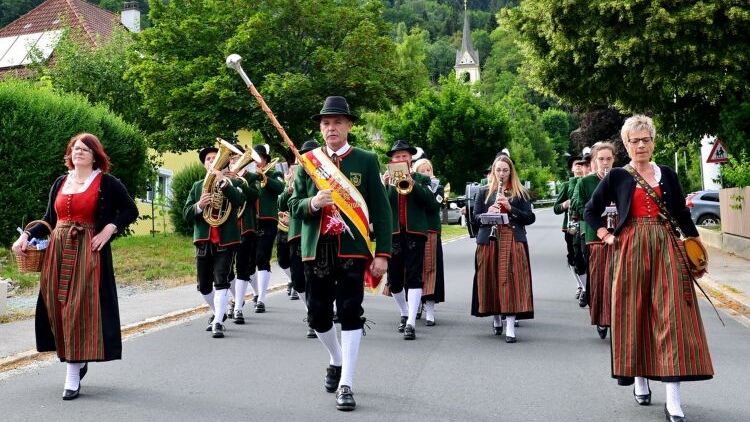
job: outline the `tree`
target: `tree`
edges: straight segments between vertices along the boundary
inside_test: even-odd
[[[734,0],[707,0],[699,2],[684,2],[635,0],[590,2],[581,0],[554,2],[543,0],[526,0],[517,8],[502,11],[501,25],[510,25],[518,31],[532,86],[545,93],[560,98],[568,104],[585,108],[614,105],[623,113],[650,111],[659,118],[661,128],[686,134],[698,135],[717,132],[719,111],[726,100],[747,92],[750,73],[750,32],[750,7],[747,2]]]
[[[45,1],[46,0],[0,0],[0,28],[1,28],[16,20],[17,18],[31,10]]]
[[[509,144],[508,123],[501,112],[474,95],[469,87],[458,82],[453,78],[449,77],[441,79],[439,92],[432,88],[425,89],[412,100],[404,104],[385,118],[381,119],[386,151],[395,140],[400,139],[408,141],[412,145],[422,147],[435,166],[435,172],[443,181],[451,183],[455,192],[460,192],[467,182],[478,181],[483,175],[483,170],[490,164],[497,153]]]
[[[25,225],[28,221],[40,218],[44,214],[48,200],[50,186],[56,178],[67,171],[63,159],[69,140],[77,133],[88,132],[95,134],[101,141],[112,163],[112,174],[120,179],[132,195],[145,191],[146,183],[152,170],[146,157],[146,146],[142,134],[133,126],[126,123],[101,106],[93,106],[79,95],[55,93],[51,90],[23,81],[9,80],[0,82],[0,109],[12,111],[0,114],[0,155],[5,158],[0,161],[0,175],[8,188],[0,190],[0,202],[9,206],[0,208],[0,243],[7,245],[15,236],[15,227]]]
[[[570,134],[576,127],[576,121],[570,113],[557,109],[548,109],[541,113],[541,122],[550,139],[553,149],[558,153],[557,157],[559,161],[566,152],[574,151]],[[561,164],[557,173],[561,179],[566,177],[568,173],[566,166]]]
[[[253,98],[247,93],[239,76],[223,64],[230,53],[241,54],[246,72],[293,141],[303,143],[316,129],[308,117],[316,113],[327,95],[344,95],[354,108],[379,109],[401,101],[414,94],[403,88],[419,85],[409,80],[411,69],[398,67],[394,43],[387,35],[390,28],[381,18],[382,2],[350,0],[293,1],[285,0],[200,2],[184,1],[153,2],[150,17],[154,25],[141,33],[137,46],[138,55],[126,76],[144,97],[144,106],[150,116],[163,125],[153,136],[160,148],[181,151],[193,149],[213,143],[217,135],[229,139],[233,131],[243,128],[257,129],[276,152],[286,152],[279,136]]]

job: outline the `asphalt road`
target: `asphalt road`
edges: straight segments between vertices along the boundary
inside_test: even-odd
[[[225,339],[212,339],[205,330],[207,315],[126,340],[122,361],[91,364],[78,400],[67,402],[60,400],[65,373],[64,365],[51,361],[31,366],[0,380],[0,420],[9,422],[50,420],[131,422],[136,421],[377,421],[398,420],[421,421],[663,421],[664,387],[652,382],[653,405],[639,407],[632,397],[632,387],[618,387],[610,375],[608,340],[600,340],[585,311],[573,299],[575,286],[565,265],[560,219],[548,210],[541,210],[535,225],[528,227],[536,314],[536,319],[519,322],[516,344],[505,344],[503,337],[492,335],[491,318],[476,318],[469,315],[474,245],[470,238],[444,244],[447,302],[436,305],[436,327],[426,327],[418,320],[416,341],[404,341],[395,328],[399,315],[392,298],[367,296],[365,302],[366,316],[373,322],[362,342],[353,388],[358,409],[350,414],[335,410],[335,395],[324,392],[323,379],[328,356],[317,339],[306,339],[301,302],[288,300],[284,292],[270,295],[266,314],[247,313],[244,327],[229,323]],[[683,409],[689,421],[750,421],[749,329],[728,317],[723,328],[705,301],[700,302],[716,373],[714,380],[682,384]]]

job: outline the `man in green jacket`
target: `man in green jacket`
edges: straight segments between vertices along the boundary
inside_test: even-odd
[[[194,228],[193,241],[196,248],[196,258],[198,289],[214,313],[210,327],[214,338],[223,338],[225,311],[229,299],[230,277],[236,249],[241,239],[236,210],[246,201],[241,190],[217,168],[213,168],[212,164],[217,154],[217,148],[209,147],[199,151],[199,157],[209,173],[213,175],[210,181],[216,187],[203,189],[205,179],[194,182],[183,209],[183,215],[186,221],[193,223]],[[226,215],[226,220],[221,223],[213,220],[214,214],[209,215],[209,222],[204,217],[204,210],[208,209],[214,213],[220,211],[212,206],[212,196],[221,194],[233,207]]]
[[[425,243],[427,239],[428,223],[427,212],[438,212],[440,206],[430,189],[430,178],[420,173],[409,174],[412,157],[418,151],[404,140],[398,140],[392,146],[391,150],[386,153],[392,160],[389,166],[395,168],[400,162],[406,165],[407,173],[399,180],[395,180],[398,176],[388,171],[383,177],[390,203],[392,214],[392,255],[388,272],[388,287],[400,310],[401,318],[398,330],[406,340],[412,340],[416,338],[415,330],[416,316],[420,308],[423,289],[423,281],[422,276],[424,265]],[[407,189],[397,186],[405,183],[411,186]],[[408,288],[408,306],[406,295],[403,288]]]
[[[365,275],[368,268],[373,277],[381,277],[386,273],[391,252],[391,210],[380,177],[380,168],[375,154],[349,145],[347,139],[353,124],[359,117],[350,113],[348,104],[343,96],[327,97],[319,114],[312,116],[312,120],[318,123],[326,146],[306,153],[308,157],[317,156],[335,175],[344,177],[343,181],[359,193],[364,204],[357,203],[356,209],[367,209],[372,230],[377,241],[373,257],[366,237],[357,228],[362,219],[356,222],[334,206],[335,202],[331,189],[319,190],[313,180],[300,168],[296,175],[293,193],[289,201],[291,217],[302,219],[301,250],[307,286],[308,322],[331,356],[325,379],[326,392],[336,392],[337,409],[345,411],[353,410],[356,406],[351,388],[363,326],[361,317]],[[333,306],[335,301],[342,332],[340,344],[333,322]],[[320,173],[321,165],[316,166],[316,173]],[[336,201],[344,197],[336,195]]]

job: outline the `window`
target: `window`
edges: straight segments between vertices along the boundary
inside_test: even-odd
[[[171,181],[173,174],[172,170],[159,169],[158,176],[152,185],[152,189],[147,191],[145,197],[144,202],[151,203],[155,201],[155,199],[159,202],[161,201],[165,207],[169,207],[172,195],[171,188]]]

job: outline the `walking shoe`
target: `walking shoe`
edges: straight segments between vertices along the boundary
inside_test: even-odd
[[[326,391],[333,394],[336,390],[341,377],[341,371],[342,367],[340,366],[329,365],[326,370],[325,383],[324,383]]]
[[[493,324],[493,329],[494,335],[498,335],[498,336],[503,334],[503,330],[502,321],[500,326],[496,327]]]
[[[507,336],[506,334],[505,341],[507,343],[516,343],[516,337],[514,336]]]
[[[597,332],[600,338],[601,339],[605,339],[607,335],[608,329],[608,327],[606,326],[598,326],[597,324]]]
[[[406,316],[402,316],[400,319],[400,323],[397,328],[397,329],[399,333],[403,333],[406,326],[407,317]]]
[[[585,290],[584,289],[581,293],[581,294],[578,301],[580,307],[584,308],[585,307],[588,305],[587,296],[587,294]]]
[[[213,327],[212,322],[213,324],[214,316],[215,315],[211,315],[208,320],[208,325],[205,331],[212,331]],[[224,314],[221,322],[226,321],[228,315]]]
[[[435,321],[433,320],[426,319],[425,324],[427,326],[433,326],[435,325]]]
[[[254,311],[256,313],[264,313],[266,309],[264,303],[260,301],[258,301],[255,306]]]
[[[252,299],[253,304],[257,304],[258,300],[258,296],[256,295],[254,295]]]
[[[213,334],[212,335],[213,338],[223,338],[224,336],[224,326],[220,323],[214,323],[212,330]]]
[[[575,298],[577,300],[579,299],[581,295],[582,289],[581,287],[578,287],[576,291]]]
[[[336,392],[337,405],[336,406],[338,410],[345,411],[351,411],[355,409],[356,405],[351,388],[346,385],[342,385]]]
[[[405,327],[404,332],[404,339],[407,340],[414,340],[416,337],[415,332],[415,328],[411,324],[407,324]]]
[[[225,314],[227,318],[232,319],[233,317],[233,311],[235,306],[235,302],[234,299],[230,299],[228,302],[226,312]]]
[[[290,300],[299,300],[299,296],[296,290],[292,288],[290,296]]]
[[[241,310],[236,310],[233,315],[234,323],[240,325],[245,324],[245,320],[244,318],[243,311]]]
[[[313,339],[317,337],[317,336],[314,329],[312,328],[308,328],[306,335],[307,338],[309,338]]]

